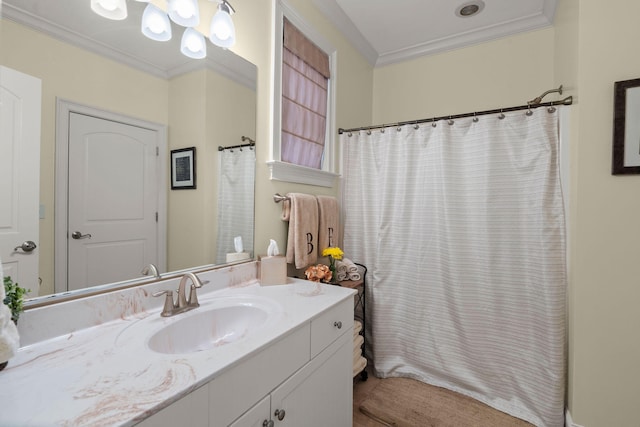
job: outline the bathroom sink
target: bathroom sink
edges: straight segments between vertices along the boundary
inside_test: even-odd
[[[182,354],[209,350],[228,345],[242,340],[265,328],[273,314],[268,306],[257,304],[237,304],[233,305],[206,308],[202,307],[198,308],[181,318],[178,314],[175,320],[153,334],[146,343],[150,349],[156,352],[168,354]]]

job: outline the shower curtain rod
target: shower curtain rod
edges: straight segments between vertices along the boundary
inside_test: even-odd
[[[254,145],[255,147],[255,140],[245,136],[241,136],[241,139],[243,142],[247,140],[250,142],[248,143],[225,147],[221,146],[218,147],[218,151],[223,151],[227,149],[241,148],[246,147],[250,147],[251,150]]]
[[[376,125],[347,129],[339,128],[338,134],[368,130],[381,129],[389,127],[398,127],[406,125],[416,125],[424,123],[436,122],[442,120],[450,120],[468,117],[474,117],[484,115],[500,113],[523,110],[529,110],[544,106],[551,108],[557,105],[571,105],[573,100],[571,95],[561,100],[541,103],[543,97],[551,93],[557,93],[562,94],[562,85],[557,89],[548,90],[538,97],[530,101],[525,105],[503,108],[460,114],[444,116],[393,123],[388,124]]]

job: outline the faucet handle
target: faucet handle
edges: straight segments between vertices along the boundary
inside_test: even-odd
[[[192,284],[190,288],[190,290],[188,300],[188,306],[191,307],[196,308],[194,307],[199,307],[199,304],[197,296],[197,289],[199,286],[195,285],[197,284]]]
[[[152,294],[153,297],[158,297],[166,294],[164,305],[161,315],[163,317],[168,317],[172,315],[174,311],[175,307],[174,303],[173,292],[172,290],[164,290],[158,291]]]

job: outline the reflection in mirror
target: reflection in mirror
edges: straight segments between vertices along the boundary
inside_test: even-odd
[[[85,245],[84,259],[76,267],[84,273],[89,267],[109,272],[107,281],[129,286],[143,280],[141,271],[149,264],[157,265],[161,274],[200,266],[230,262],[253,257],[255,146],[225,149],[255,139],[256,67],[227,50],[208,44],[206,59],[194,60],[180,54],[180,39],[184,29],[173,24],[171,42],[158,42],[147,39],[140,31],[140,21],[146,2],[127,2],[129,15],[124,21],[107,20],[93,13],[88,0],[3,0],[0,26],[0,65],[40,79],[42,85],[40,165],[39,198],[39,235],[34,255],[39,256],[36,280],[20,283],[31,290],[37,304],[53,293],[68,293],[71,271],[60,274],[66,263],[70,266],[74,243]],[[64,149],[73,146],[71,140],[63,141],[61,120],[69,127],[74,107],[83,110],[82,118],[92,118],[95,110],[117,124],[130,121],[139,127],[156,129],[160,140],[154,180],[155,190],[133,184],[130,172],[150,163],[135,163],[126,142],[117,142],[111,153],[100,149],[82,153],[103,159],[72,179],[73,158]],[[110,274],[124,272],[122,250],[111,267],[99,249],[109,244],[97,244],[99,231],[88,232],[91,223],[111,209],[117,214],[109,223],[124,222],[116,205],[131,211],[140,204],[136,194],[151,194],[153,224],[158,246],[145,252],[125,276]],[[197,147],[197,185],[195,189],[171,190],[169,150]],[[84,216],[78,225],[71,225],[60,212],[76,213],[76,206],[67,205],[69,188],[60,184],[61,176],[69,176],[69,186],[79,184],[80,192],[98,188],[90,193],[96,205],[93,216]],[[113,284],[89,280],[83,275],[80,281],[98,290],[111,289]],[[201,14],[213,13],[214,3],[201,1]],[[63,117],[56,119],[61,101],[72,105]],[[2,252],[0,258],[7,264],[16,254]],[[100,171],[101,187],[92,187]],[[69,170],[59,170],[65,156]],[[140,190],[123,196],[123,189],[131,191],[134,186]],[[79,232],[80,239],[66,238],[75,231]],[[101,147],[98,141],[89,147]]]

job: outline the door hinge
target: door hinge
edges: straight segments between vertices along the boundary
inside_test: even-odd
[[[155,218],[156,222],[158,222],[158,218],[159,216],[157,211],[155,214]]]
[[[159,147],[158,146],[154,147],[156,148],[156,156],[159,156]]]

